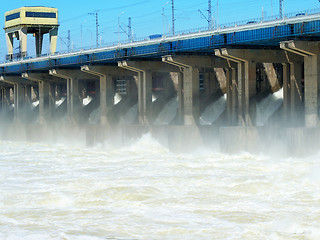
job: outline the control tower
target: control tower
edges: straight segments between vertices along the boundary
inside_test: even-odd
[[[6,34],[6,38],[8,53],[7,58],[8,60],[13,58],[13,39],[16,38],[18,39],[20,43],[18,55],[14,57],[20,58],[27,56],[27,34],[32,34],[35,36],[36,50],[36,55],[41,55],[43,39],[43,35],[49,33],[50,35],[50,53],[54,54],[56,50],[57,39],[58,29],[58,11],[56,8],[44,7],[22,7],[17,9],[9,11],[5,13],[5,25],[4,29]]]

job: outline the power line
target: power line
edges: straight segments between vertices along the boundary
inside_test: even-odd
[[[151,1],[149,0],[144,0],[136,3],[125,5],[118,7],[102,9],[98,10],[101,12],[112,11],[120,9],[130,8],[131,7],[140,5]],[[60,23],[63,23],[71,21],[76,20],[85,16],[87,15],[85,14],[80,15],[75,17],[60,21]]]

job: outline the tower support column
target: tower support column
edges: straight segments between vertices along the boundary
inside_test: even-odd
[[[27,27],[22,27],[18,32],[20,44],[20,49],[21,57],[26,57],[27,55]]]

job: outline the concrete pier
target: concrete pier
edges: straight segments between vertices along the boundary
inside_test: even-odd
[[[15,122],[26,123],[32,119],[28,117],[35,97],[39,102],[39,125],[53,126],[43,132],[54,132],[56,120],[61,120],[62,116],[56,117],[57,101],[64,93],[67,100],[67,119],[63,123],[73,134],[80,129],[85,129],[87,145],[91,145],[97,142],[128,143],[148,132],[169,148],[176,151],[183,151],[204,146],[215,148],[219,145],[221,151],[231,153],[242,151],[256,152],[263,151],[265,146],[276,149],[280,143],[292,154],[300,154],[305,151],[294,151],[301,147],[307,151],[308,136],[313,132],[312,137],[316,143],[318,137],[319,113],[319,49],[318,42],[285,41],[276,49],[254,49],[226,48],[216,49],[213,54],[165,55],[155,59],[126,59],[109,64],[93,65],[85,65],[75,68],[64,68],[52,69],[47,72],[36,72],[26,71],[19,75],[1,76],[1,106],[2,118],[13,105]],[[272,102],[272,94],[278,93],[282,88],[283,94],[282,105],[272,110],[273,116],[262,126],[257,124],[257,106],[267,99]],[[223,108],[214,122],[207,124],[199,120],[206,107],[218,105]],[[156,119],[171,100],[175,105],[171,110],[172,120],[164,125]],[[225,105],[217,102],[223,95],[227,95]],[[25,134],[33,135],[33,140],[41,137],[30,131]],[[132,116],[130,122],[123,121],[128,114]],[[84,100],[89,96],[91,102],[84,104]],[[13,94],[12,104],[10,98],[10,87]],[[90,121],[91,117],[96,117],[98,121]]]
[[[40,124],[44,124],[51,120],[52,120],[55,107],[56,97],[55,86],[56,86],[53,79],[51,78],[53,77],[48,74],[34,73],[24,73],[23,72],[22,77],[30,81],[32,81],[38,84],[39,94],[39,122]]]
[[[81,72],[82,71],[65,70],[57,69],[53,69],[49,71],[49,74],[55,77],[63,79],[67,82],[67,111],[68,121],[70,124],[74,124],[77,125],[81,122],[81,118],[79,114],[82,108],[82,101],[83,99],[80,93],[79,85],[79,81],[84,78],[90,78],[88,73],[87,75],[89,76],[82,76],[85,74]]]

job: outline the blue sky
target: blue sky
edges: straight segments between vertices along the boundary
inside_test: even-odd
[[[58,8],[59,12],[59,20],[60,24],[57,51],[66,49],[68,30],[70,30],[71,40],[73,49],[85,48],[95,45],[96,39],[95,17],[88,14],[98,10],[99,22],[99,43],[106,44],[112,42],[118,42],[118,39],[124,40],[128,37],[124,32],[118,33],[118,19],[120,19],[120,26],[127,31],[128,17],[132,17],[132,29],[135,37],[139,38],[154,34],[161,34],[170,30],[172,26],[171,21],[171,0],[133,0],[121,1],[99,0],[31,0],[26,1],[18,0],[12,0],[1,3],[0,14],[4,17],[5,12],[17,8],[24,6],[45,6]],[[212,0],[213,14],[216,21],[218,16],[218,22],[222,25],[227,23],[258,18],[262,18],[262,11],[265,18],[279,13],[279,0],[218,0],[218,15],[217,12],[217,0]],[[175,0],[175,30],[178,31],[203,27],[208,25],[206,19],[200,14],[199,9],[207,16],[208,0]],[[320,9],[320,2],[317,0],[284,0],[284,13],[296,12],[313,9]],[[4,29],[0,35],[0,62],[6,53],[6,47]],[[28,51],[30,55],[34,55],[34,40],[32,36],[28,37]],[[48,40],[46,36],[44,40],[44,51],[48,50]],[[164,9],[164,18],[162,15],[162,9]],[[82,42],[81,39],[81,25],[82,27]],[[2,23],[2,29],[4,26],[4,19]],[[16,41],[15,47],[19,45]]]

